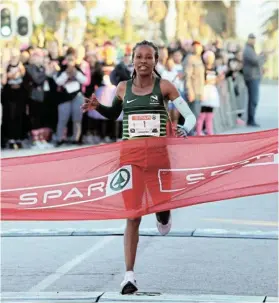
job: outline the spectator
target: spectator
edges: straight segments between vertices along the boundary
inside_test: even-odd
[[[88,97],[89,97],[94,93],[96,89],[102,85],[104,74],[101,63],[97,60],[97,56],[96,56],[95,52],[91,51],[87,53],[86,57],[86,61],[89,63],[91,75],[91,83],[86,88],[85,96]]]
[[[201,101],[203,98],[203,94],[205,82],[204,76],[205,70],[203,62],[201,56],[203,48],[200,42],[194,41],[192,44],[193,50],[193,54],[189,56],[185,67],[185,71],[187,98],[189,106],[197,119],[200,113]],[[193,130],[190,134],[191,135],[195,134]]]
[[[158,74],[162,74],[165,69],[167,60],[169,56],[168,51],[169,50],[165,47],[163,46],[159,48],[159,57],[158,62],[156,68],[156,70],[160,73]]]
[[[62,49],[63,40],[59,45],[59,37],[46,43],[46,50],[43,50],[43,65],[37,66],[34,61],[38,48],[34,46],[22,45],[20,59],[27,71],[23,79],[23,83],[31,85],[22,86],[22,92],[20,96],[21,104],[26,104],[30,103],[28,107],[24,106],[23,111],[23,125],[20,130],[23,139],[28,137],[31,128],[40,126],[40,133],[38,142],[31,145],[41,148],[47,147],[46,141],[56,140],[55,135],[51,138],[51,134],[62,133],[57,129],[58,123],[58,107],[64,103],[73,103],[75,93],[82,98],[81,92],[68,93],[66,89],[67,82],[60,86],[56,83],[58,73],[61,77],[63,70],[67,75],[67,60],[65,60],[65,53],[69,47],[64,44]],[[87,47],[86,56],[84,60],[84,49],[81,45],[77,50],[76,70],[80,69],[84,74],[89,73],[91,80],[88,86],[86,81],[83,85],[77,81],[82,87],[82,91],[88,98],[93,92],[101,94],[103,102],[109,101],[109,93],[112,88],[109,82],[109,76],[114,68],[114,63],[124,64],[125,70],[131,72],[132,68],[128,61],[130,60],[129,55],[123,59],[123,54],[132,53],[132,45],[117,43],[118,39],[114,39],[113,43],[109,42],[105,43],[91,40]],[[194,101],[189,105],[195,108],[198,115],[203,95],[198,92],[203,91],[202,84],[197,83],[204,81],[204,75],[200,70],[204,66],[198,64],[201,58],[197,49],[202,47],[199,42],[185,41],[181,44],[178,40],[172,43],[169,48],[174,53],[174,57],[181,79],[177,76],[174,82],[182,93],[185,89],[187,95],[187,85],[193,86]],[[213,47],[210,43],[204,46],[206,50],[212,49],[217,51],[216,64],[218,74],[226,74],[233,79],[233,86],[230,86],[230,92],[234,92],[237,102],[237,108],[238,118],[244,119],[240,112],[245,107],[246,101],[243,87],[246,93],[246,86],[241,74],[241,53],[235,53],[235,49],[232,50],[230,59],[227,63],[227,49],[217,44]],[[112,124],[100,117],[90,117],[88,113],[82,115],[82,134],[87,134],[98,139],[88,140],[84,137],[80,136],[80,143],[83,138],[85,142],[95,144],[102,142],[110,142],[109,138],[115,141],[115,133],[119,133],[117,129],[122,120]],[[4,63],[9,61],[11,44],[7,44],[0,54],[3,62],[0,72],[1,76],[1,104],[5,105],[9,102],[8,93],[10,86],[5,78],[8,64]],[[30,80],[29,70],[35,67],[37,69],[45,69],[45,80],[42,85],[43,101],[36,99],[37,104],[31,98],[31,91],[34,93],[36,79]],[[163,77],[173,79],[172,65],[176,64],[169,58],[166,69],[166,61],[168,57],[168,48],[160,47],[158,67]],[[2,140],[1,145],[5,147],[8,139],[8,130],[11,126],[8,108],[4,105],[3,110]],[[220,98],[228,100],[227,82],[218,84]],[[73,134],[72,128],[78,134],[78,124],[73,128],[73,122],[70,117],[66,128],[68,138]],[[169,112],[173,122],[177,124],[174,107]],[[32,140],[36,141],[35,136],[37,129],[32,129]],[[183,60],[181,70],[181,52],[188,55]],[[180,87],[179,82],[183,79],[184,88]],[[180,115],[178,123],[183,123],[183,117]],[[74,134],[71,139],[76,143]],[[187,73],[192,76],[187,80]],[[116,85],[121,80],[113,81]],[[193,63],[189,64],[190,56]],[[118,60],[115,62],[115,52]],[[199,80],[200,73],[203,79]],[[116,51],[114,44],[118,46]],[[73,116],[71,111],[69,117]],[[37,110],[38,114],[33,113]],[[70,100],[66,100],[69,96]],[[62,142],[64,138],[62,134]]]
[[[244,93],[245,85],[243,79],[242,75],[241,77],[243,67],[241,59],[241,52],[237,52],[239,53],[236,53],[236,57],[229,60],[228,63],[228,70],[226,74],[227,78],[231,77],[233,85],[233,88],[236,99],[237,110],[241,110],[244,109],[245,99],[245,91]],[[246,124],[245,123],[243,119],[243,114],[244,113],[240,112],[237,115],[237,124],[242,126]]]
[[[185,93],[184,81],[185,77],[184,71],[182,63],[183,55],[181,49],[177,49],[173,51],[172,56],[174,63],[174,68],[178,73],[177,83],[179,83],[178,89],[180,93],[183,98],[186,98]]]
[[[53,52],[45,55],[44,61],[44,65],[46,74],[46,80],[44,84],[44,108],[45,116],[44,114],[45,138],[47,141],[51,141],[52,136],[56,131],[57,122],[58,118],[57,109],[57,105],[59,101],[59,96],[57,92],[57,86],[54,77],[60,70],[59,62],[57,55],[56,57]]]
[[[216,40],[213,44],[213,50],[215,54],[216,59],[217,57],[221,57],[222,55],[223,49],[222,40],[218,39],[216,39]]]
[[[205,84],[204,88],[203,99],[201,102],[201,111],[198,118],[197,123],[197,135],[200,136],[202,132],[204,122],[205,122],[206,130],[207,135],[213,135],[213,122],[214,108],[218,108],[220,105],[220,100],[218,92],[216,85],[220,78],[219,78],[217,70],[214,64],[215,60],[215,56],[214,52],[210,51],[206,51],[203,56],[203,59],[205,63]]]
[[[76,62],[79,66],[79,67],[82,71],[86,77],[86,81],[83,83],[82,88],[82,92],[85,93],[86,89],[86,87],[90,84],[91,80],[91,74],[89,62],[85,61],[85,50],[84,46],[80,45],[79,45],[77,49],[77,58]]]
[[[73,123],[73,131],[72,144],[78,144],[81,135],[81,131],[82,113],[80,108],[83,103],[84,98],[82,94],[82,85],[86,83],[87,78],[77,63],[77,53],[75,49],[69,48],[66,55],[65,65],[63,65],[56,78],[56,83],[59,87],[60,92],[59,97],[60,104],[58,106],[58,114],[57,137],[57,141],[56,145],[57,147],[64,143],[64,132],[70,117],[72,117]]]
[[[266,58],[265,54],[257,55],[255,49],[256,38],[254,34],[249,34],[247,43],[244,49],[243,58],[243,69],[244,77],[246,84],[248,92],[248,115],[247,124],[248,126],[259,127],[255,120],[256,109],[258,104],[259,98],[260,82],[262,74],[262,68]]]
[[[189,57],[192,53],[192,41],[190,40],[185,40],[182,46],[183,58],[182,64],[184,68],[187,63],[187,61]]]
[[[50,60],[52,62],[56,62],[57,64],[61,64],[64,58],[61,53],[62,52],[60,48],[59,50],[59,43],[55,40],[51,40],[53,41],[48,41],[46,45],[46,50],[48,51]]]
[[[44,97],[45,99],[44,91],[44,87],[46,79],[45,69],[44,64],[44,54],[42,50],[37,48],[38,49],[33,50],[30,59],[30,63],[27,67],[25,80],[27,84],[28,94],[28,98],[29,112],[31,127],[31,132],[33,141],[32,146],[35,148],[39,148],[43,149],[46,147],[48,147],[45,138],[43,121],[44,111]]]
[[[125,81],[131,79],[131,59],[130,55],[126,54],[125,55],[122,60],[119,64],[118,63],[110,74],[110,80],[113,85],[117,86],[120,83],[118,82]]]
[[[24,66],[26,68],[29,63],[30,55],[28,51],[27,50],[23,50],[22,52],[21,50],[20,59],[20,60]]]
[[[161,75],[163,79],[165,79],[171,82],[175,85],[177,89],[179,89],[181,85],[181,81],[179,78],[179,73],[177,69],[175,67],[175,63],[173,59],[173,57],[169,57],[166,62],[166,66],[164,71],[163,71]],[[180,114],[172,102],[168,102],[168,107],[170,118],[170,119],[174,127],[176,127],[177,126]],[[167,129],[169,136],[172,132],[170,128],[171,125],[168,124]]]
[[[26,71],[23,65],[20,61],[20,51],[16,48],[11,49],[11,54],[10,59],[7,66],[4,67],[4,71],[2,80],[2,84],[6,86],[3,93],[4,100],[3,104],[6,121],[5,122],[6,128],[6,132],[8,143],[9,148],[13,149],[17,149],[22,147],[21,139],[23,138],[23,127],[25,108],[26,106],[24,98],[22,96],[24,95],[23,80]]]

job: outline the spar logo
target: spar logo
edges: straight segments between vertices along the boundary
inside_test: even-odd
[[[40,209],[64,207],[78,204],[89,203],[103,199],[115,195],[124,191],[132,189],[132,166],[127,165],[108,175],[103,176],[90,179],[76,181],[58,184],[45,185],[32,187],[3,190],[2,193],[11,192],[18,198],[18,207],[21,209]]]
[[[217,166],[195,168],[183,169],[159,169],[158,176],[160,188],[160,192],[175,192],[183,190],[195,184],[208,181],[217,177],[221,175],[229,174],[241,167],[245,167],[245,169],[251,167],[262,165],[274,164],[278,163],[278,155],[274,153],[267,154],[263,154],[246,159],[238,162],[225,164]]]
[[[118,171],[110,182],[109,185],[111,190],[114,191],[121,191],[126,187],[129,182],[131,178],[131,174],[129,170],[125,168],[123,168]]]

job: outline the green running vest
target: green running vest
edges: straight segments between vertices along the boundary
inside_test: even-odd
[[[153,137],[166,136],[166,125],[169,118],[167,111],[164,104],[164,98],[161,91],[160,86],[160,79],[156,77],[153,89],[151,94],[143,95],[135,95],[132,91],[132,80],[128,80],[126,86],[126,90],[123,102],[123,132],[122,139],[125,140],[130,139],[136,137]]]

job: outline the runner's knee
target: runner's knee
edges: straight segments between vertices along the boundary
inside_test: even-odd
[[[141,221],[141,217],[137,218],[131,219],[127,219],[127,226],[129,226],[135,228],[139,228]]]

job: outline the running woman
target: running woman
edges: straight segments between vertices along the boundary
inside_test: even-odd
[[[170,81],[162,79],[155,68],[158,62],[158,49],[152,42],[144,41],[137,43],[133,49],[132,58],[134,69],[131,80],[120,82],[117,87],[116,94],[111,107],[107,107],[99,103],[94,93],[89,100],[87,98],[82,106],[82,111],[96,110],[107,118],[116,120],[123,110],[124,114],[123,119],[123,140],[127,140],[148,137],[166,137],[166,126],[168,119],[167,109],[168,100],[172,101],[177,109],[185,119],[184,126],[177,126],[176,133],[180,136],[185,136],[192,130],[196,123],[196,119],[185,101],[180,95],[176,87]],[[132,294],[138,290],[134,272],[134,267],[139,236],[139,227],[141,218],[128,219],[124,237],[124,244],[126,271],[121,287],[121,294]],[[171,230],[171,212],[168,210],[156,214],[157,222],[157,228],[162,235],[166,235]],[[133,203],[140,203],[142,200],[135,201],[125,201],[125,206],[129,209]],[[140,121],[141,117],[145,117],[149,115],[153,117],[144,121]],[[137,179],[135,186],[142,182],[138,178],[134,178]],[[168,158],[166,148],[162,147],[166,154],[166,158]],[[125,151],[121,157],[125,159]],[[136,171],[137,167],[133,167]]]

